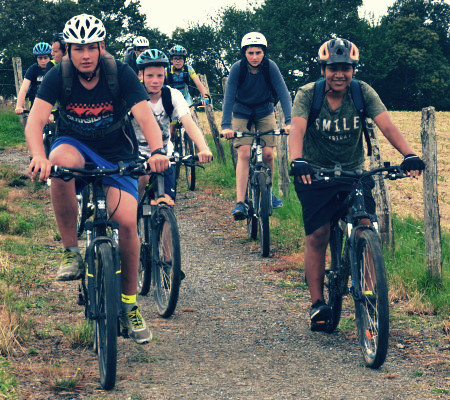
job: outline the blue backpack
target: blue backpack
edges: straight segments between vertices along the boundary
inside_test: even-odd
[[[361,88],[361,84],[357,79],[353,78],[350,84],[350,89],[352,98],[356,109],[360,118],[363,127],[364,135],[367,145],[368,156],[372,156],[372,148],[370,139],[365,120],[367,116],[362,92]],[[325,96],[325,92],[326,82],[324,78],[321,78],[315,82],[313,98],[307,125],[308,127],[314,123],[320,112]]]

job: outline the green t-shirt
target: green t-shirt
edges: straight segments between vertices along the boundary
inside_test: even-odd
[[[344,170],[352,170],[361,169],[364,162],[363,133],[363,128],[357,111],[352,100],[350,90],[348,90],[340,107],[333,111],[331,110],[326,95],[318,117],[308,128],[304,137],[303,150],[303,156],[313,167],[331,169],[339,162]],[[313,98],[314,83],[309,83],[298,90],[293,104],[292,115],[308,119]],[[373,88],[360,80],[367,116],[372,119],[385,110],[386,108]]]

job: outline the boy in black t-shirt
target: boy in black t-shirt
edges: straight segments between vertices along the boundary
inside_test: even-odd
[[[136,155],[136,140],[133,132],[129,132],[123,119],[130,108],[141,128],[152,152],[149,162],[152,171],[161,172],[168,168],[168,158],[160,152],[163,146],[159,127],[147,102],[148,96],[137,77],[128,66],[116,60],[120,99],[115,99],[109,88],[102,65],[106,53],[104,41],[106,33],[102,22],[92,15],[81,14],[68,21],[63,31],[73,72],[71,93],[68,99],[64,99],[62,65],[65,61],[52,68],[46,76],[38,93],[25,130],[27,142],[32,159],[29,166],[29,175],[34,180],[40,170],[40,181],[48,180],[51,166],[84,167],[86,160],[107,168],[115,166],[118,161],[131,161]],[[119,236],[122,273],[122,306],[121,325],[137,343],[148,343],[151,339],[151,334],[136,304],[139,254],[139,240],[137,232],[137,180],[129,177],[114,176],[104,182],[106,189],[108,210],[113,211],[111,218],[120,225]],[[77,206],[74,181],[64,182],[59,179],[52,179],[51,196],[57,222],[65,250],[57,274],[59,280],[71,280],[80,278],[84,270],[83,262],[78,247],[76,227]],[[61,103],[57,134],[48,159],[46,158],[42,141],[42,131],[56,100]]]
[[[22,114],[24,110],[24,105],[26,97],[30,99],[32,106],[34,101],[38,88],[43,79],[46,72],[47,63],[50,61],[50,56],[52,49],[49,43],[41,42],[35,45],[33,49],[33,53],[36,57],[36,63],[30,66],[27,70],[17,97],[16,107],[15,110],[16,114]]]

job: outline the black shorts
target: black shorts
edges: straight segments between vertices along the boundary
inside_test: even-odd
[[[294,181],[296,192],[302,206],[305,234],[309,235],[324,225],[337,215],[345,215],[346,213],[344,202],[348,194],[355,188],[356,180],[351,178],[340,178],[339,182],[335,181],[323,182],[325,181],[313,182],[310,186]],[[371,192],[375,185],[374,180],[370,177],[364,180],[363,191],[366,210],[371,214],[375,214],[376,206]]]

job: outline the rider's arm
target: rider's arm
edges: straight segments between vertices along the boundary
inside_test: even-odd
[[[307,161],[303,159],[303,142],[307,127],[307,121],[305,118],[297,116],[292,117],[292,122],[290,130],[289,141],[290,157],[292,161],[291,165],[291,169],[298,169],[307,172],[311,169]],[[302,175],[296,175],[296,179],[306,184],[311,184],[311,175],[307,173],[308,174]],[[299,165],[294,166],[295,162]]]
[[[181,122],[186,131],[197,147],[199,151],[197,154],[199,158],[200,163],[204,163],[212,161],[212,154],[201,131],[195,123],[190,114],[186,114],[179,118]]]
[[[387,111],[385,111],[374,117],[374,121],[377,126],[383,134],[394,147],[404,156],[415,154],[417,154],[412,148],[406,140],[396,125],[392,121]],[[422,171],[416,170],[409,171],[409,175],[413,178],[419,177]]]
[[[200,93],[202,98],[203,98],[207,97],[208,93],[205,87],[198,77],[198,75],[195,75],[192,79]]]
[[[29,115],[25,130],[26,140],[30,155],[32,158],[28,170],[29,175],[34,180],[36,177],[39,170],[40,172],[40,180],[43,181],[48,179],[50,172],[51,163],[47,160],[43,143],[43,138],[42,136],[44,127],[47,122],[53,106],[49,103],[39,98],[36,98]]]
[[[150,106],[146,100],[137,103],[130,109],[135,119],[139,125],[152,152],[163,147],[162,134],[159,126],[154,116]],[[151,170],[157,172],[162,172],[169,167],[169,161],[167,157],[160,154],[156,154],[149,159]]]
[[[284,115],[285,121],[285,125],[288,126],[291,122],[292,104],[292,100],[289,91],[278,67],[276,63],[270,60],[269,59],[270,65],[269,72],[272,85],[278,96],[281,104]]]
[[[24,78],[18,94],[17,97],[16,107],[15,110],[16,114],[22,114],[23,112],[25,100],[26,95],[30,86],[31,82],[28,78]]]

